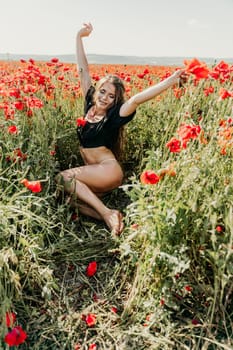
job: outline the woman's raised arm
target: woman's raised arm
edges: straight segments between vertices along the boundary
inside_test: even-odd
[[[121,106],[120,113],[121,117],[127,116],[134,112],[139,105],[155,97],[174,85],[179,82],[180,77],[184,74],[184,70],[181,69],[176,71],[169,77],[155,85],[148,88],[143,91],[138,93],[133,96]]]
[[[87,22],[78,32],[76,38],[76,48],[77,68],[79,73],[81,89],[82,89],[83,96],[85,96],[88,90],[91,85],[91,78],[89,72],[89,68],[87,59],[82,40],[83,37],[86,37],[90,35],[93,29],[91,24]]]

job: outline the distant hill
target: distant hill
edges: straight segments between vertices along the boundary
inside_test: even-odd
[[[190,60],[194,57],[151,57],[129,56],[106,55],[92,54],[88,54],[87,57],[90,64],[114,64],[137,65],[144,65],[173,66],[171,65],[178,66],[184,65],[183,64],[184,59]],[[0,53],[0,60],[18,61],[21,59],[27,60],[31,58],[38,61],[50,61],[54,57],[58,58],[62,62],[71,63],[75,63],[76,59],[75,55],[71,54],[63,55],[48,55],[18,54],[11,54],[7,53],[3,54]],[[223,60],[227,63],[233,64],[233,58],[224,58],[202,57],[195,57],[202,61],[208,64],[215,64]]]

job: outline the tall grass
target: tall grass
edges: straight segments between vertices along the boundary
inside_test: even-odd
[[[9,349],[3,337],[9,332],[5,319],[6,312],[15,312],[17,316],[16,324],[21,325],[27,334],[27,340],[18,346],[22,349],[107,349],[209,349],[231,349],[233,345],[232,313],[233,251],[233,214],[232,135],[233,131],[232,88],[232,67],[221,64],[220,76],[196,81],[192,75],[179,93],[172,89],[140,107],[134,120],[126,128],[125,156],[123,162],[126,175],[122,186],[104,198],[107,205],[121,209],[125,215],[125,229],[121,237],[113,239],[103,223],[83,217],[63,200],[58,201],[54,179],[59,170],[80,164],[76,134],[76,119],[82,115],[82,101],[74,65],[65,65],[55,60],[47,63],[31,62],[2,62],[1,79],[0,179],[1,187],[0,210],[0,301],[0,343],[2,349]],[[169,68],[147,67],[150,72],[138,77],[146,67],[92,66],[91,71],[94,81],[107,71],[120,75],[126,81],[128,95],[159,80]],[[180,125],[199,125],[200,131],[196,137],[188,140],[186,147],[175,153],[170,151],[166,144],[174,137],[179,138]],[[157,184],[144,184],[139,176],[148,169],[159,175],[160,179]],[[33,193],[20,182],[24,179],[41,182],[42,192]],[[86,268],[91,261],[97,261],[97,272],[91,277],[87,275]],[[96,323],[88,325],[86,315],[96,314]],[[26,101],[34,96],[42,103],[36,105]],[[207,95],[203,92],[211,86],[213,91]],[[223,95],[222,88],[229,92],[229,96]],[[16,102],[22,102],[23,108],[18,108]]]

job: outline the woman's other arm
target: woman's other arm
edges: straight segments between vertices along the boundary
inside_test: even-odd
[[[77,68],[79,73],[81,89],[83,94],[83,96],[85,96],[88,90],[91,85],[91,78],[89,72],[89,68],[87,59],[82,40],[83,37],[86,37],[90,35],[92,31],[92,26],[89,22],[88,24],[84,24],[84,25],[78,32],[76,38],[76,48]]]
[[[185,71],[181,69],[176,71],[169,77],[155,85],[148,88],[138,93],[133,96],[121,106],[120,113],[121,116],[127,116],[134,112],[139,105],[155,97],[174,85],[179,82],[179,79],[184,72]]]

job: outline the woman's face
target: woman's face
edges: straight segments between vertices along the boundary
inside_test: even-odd
[[[95,98],[96,108],[102,111],[106,111],[114,104],[115,98],[115,87],[112,83],[106,82],[102,84],[98,90],[96,90]]]

